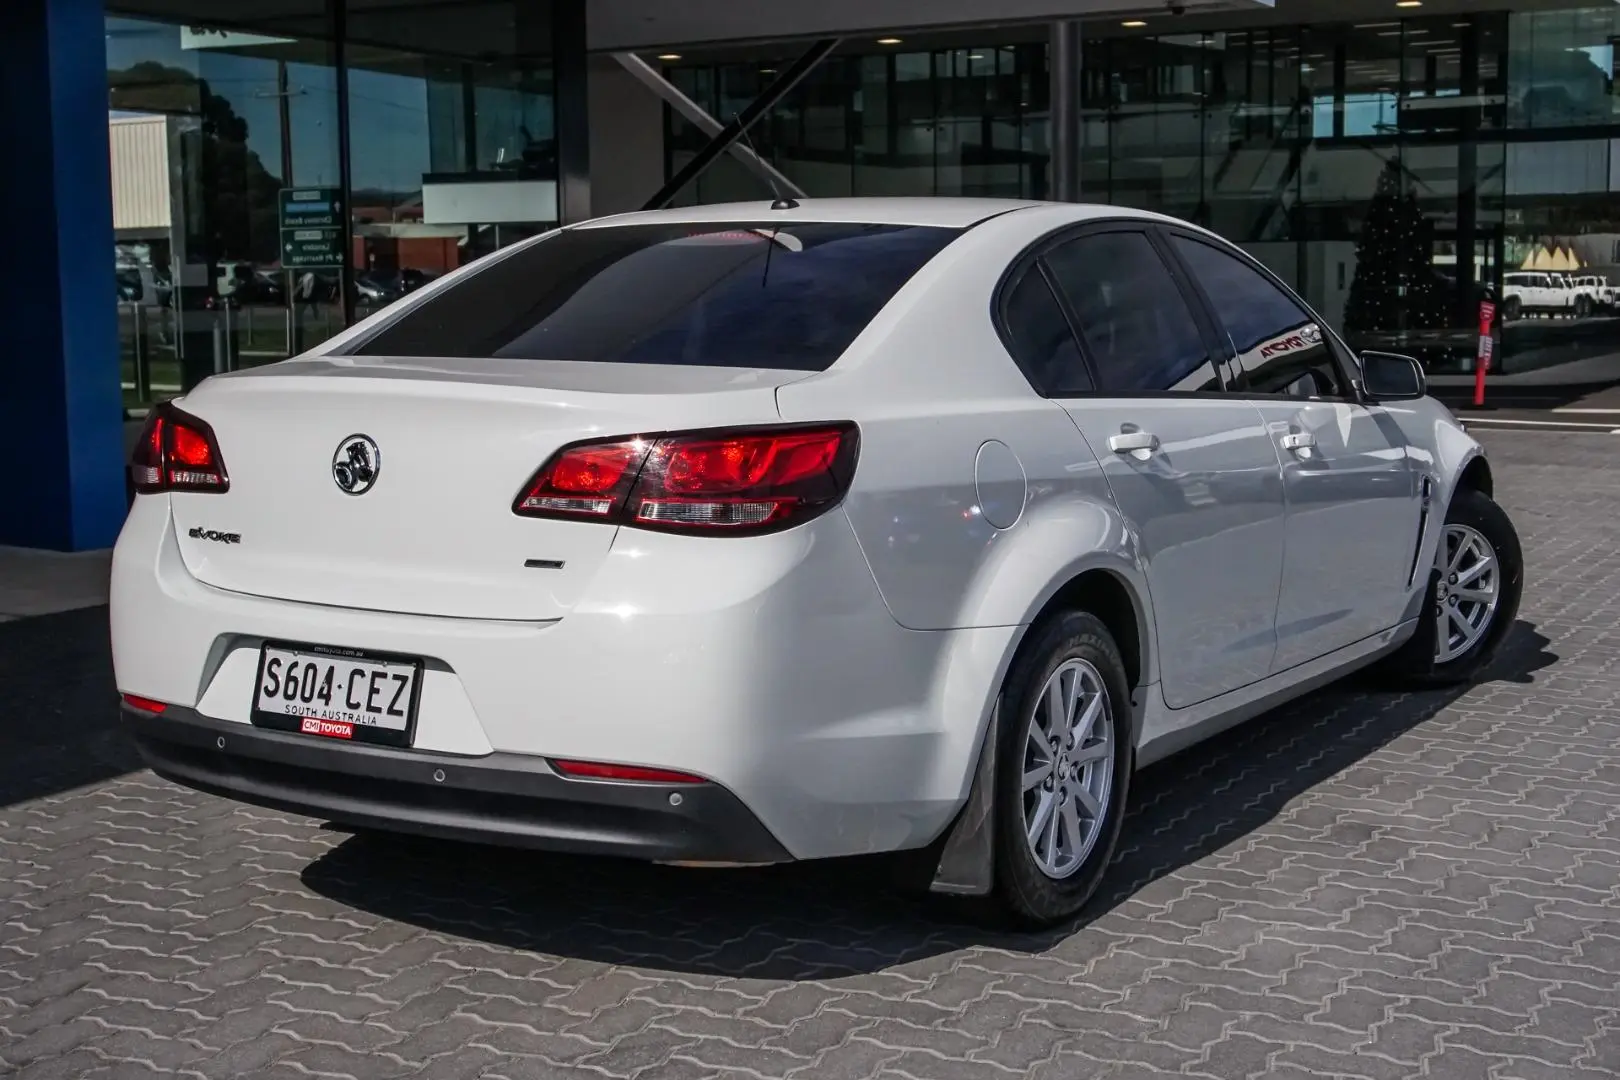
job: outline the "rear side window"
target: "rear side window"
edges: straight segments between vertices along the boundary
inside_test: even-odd
[[[1094,389],[1069,323],[1040,270],[1032,265],[1007,295],[1003,310],[1004,321],[1016,359],[1032,382],[1045,394],[1056,397],[1089,392]]]
[[[827,369],[895,294],[931,258],[960,233],[960,229],[876,224],[744,222],[613,226],[565,231],[494,262],[414,309],[353,351],[363,355],[502,358],[783,369],[817,371]]]
[[[1085,345],[1095,365],[1100,393],[1163,392],[1213,392],[1221,389],[1204,337],[1175,279],[1145,233],[1120,231],[1084,236],[1060,245],[1044,257],[1074,313]]]

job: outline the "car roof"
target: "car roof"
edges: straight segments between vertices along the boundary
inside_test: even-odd
[[[575,228],[593,228],[680,222],[770,221],[797,222],[840,222],[866,224],[886,224],[966,228],[1002,214],[1035,207],[1064,205],[1073,211],[1075,221],[1095,216],[1155,216],[1119,207],[1090,204],[1059,204],[1030,200],[952,197],[872,197],[854,198],[801,199],[793,209],[773,210],[769,201],[723,203],[627,213],[585,222]]]

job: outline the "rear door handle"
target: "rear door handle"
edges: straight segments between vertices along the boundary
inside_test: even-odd
[[[1130,453],[1138,451],[1152,452],[1159,448],[1161,442],[1155,434],[1142,431],[1120,433],[1110,437],[1108,443],[1110,450],[1116,453]]]
[[[1307,453],[1316,446],[1316,441],[1313,435],[1306,433],[1290,433],[1282,436],[1280,441],[1283,448],[1291,451]]]

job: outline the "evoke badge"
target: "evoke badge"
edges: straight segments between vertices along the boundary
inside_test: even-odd
[[[354,434],[341,441],[334,455],[332,465],[333,477],[340,490],[351,495],[362,495],[374,485],[380,469],[380,452],[374,440],[363,434]]]
[[[242,541],[239,533],[208,530],[199,526],[190,528],[188,534],[190,538],[228,544],[238,544]]]

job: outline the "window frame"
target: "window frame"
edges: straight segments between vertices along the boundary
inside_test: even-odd
[[[1169,245],[1156,231],[1156,221],[1142,217],[1120,216],[1093,219],[1064,225],[1033,241],[1011,262],[998,283],[992,301],[993,324],[1006,349],[1037,395],[1054,400],[1161,398],[1205,399],[1228,396],[1231,388],[1224,358],[1229,347],[1222,345],[1226,333],[1211,319],[1206,301]],[[1082,333],[1076,313],[1045,258],[1054,249],[1094,236],[1119,232],[1142,233],[1157,254],[1179,292],[1205,346],[1217,386],[1215,390],[1183,391],[1142,389],[1125,391],[1094,389],[1090,391],[1057,394],[1030,372],[1014,347],[1014,340],[1006,319],[1007,302],[1013,289],[1031,272],[1041,273],[1067,323],[1073,340],[1094,388],[1101,385],[1096,358]]]
[[[1155,228],[1164,249],[1180,269],[1197,297],[1197,302],[1215,328],[1224,384],[1230,396],[1256,401],[1317,401],[1331,403],[1366,404],[1361,384],[1359,365],[1354,362],[1354,354],[1322,317],[1292,289],[1255,258],[1236,245],[1216,236],[1175,224],[1156,224]],[[1233,258],[1254,271],[1312,318],[1322,335],[1329,359],[1347,392],[1342,395],[1324,395],[1302,399],[1283,393],[1263,393],[1241,387],[1242,373],[1234,343],[1220,320],[1215,306],[1173,242],[1176,237],[1200,244]]]

